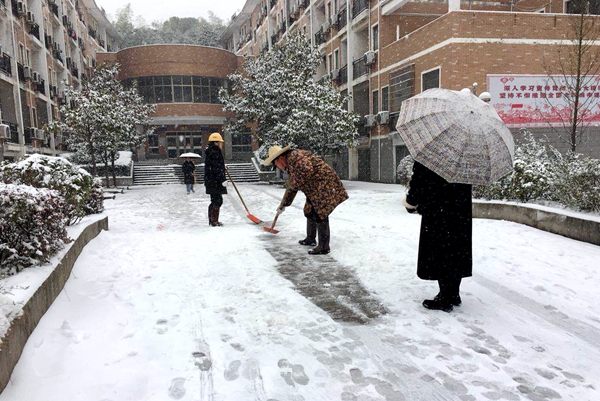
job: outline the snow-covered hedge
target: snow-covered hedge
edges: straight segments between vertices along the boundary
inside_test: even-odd
[[[578,154],[568,154],[564,156],[551,146],[535,140],[531,134],[526,134],[523,142],[516,147],[515,154],[514,170],[510,175],[491,185],[474,187],[474,197],[496,200],[514,200],[522,202],[539,201],[557,202],[567,207],[578,210],[590,212],[600,211],[600,160],[594,159]]]
[[[96,214],[100,213],[104,211],[104,197],[103,188],[100,179],[95,179],[94,181],[88,197],[85,201],[83,205],[83,210],[86,215]]]
[[[94,210],[102,210],[103,197],[101,191],[92,191],[94,180],[91,175],[84,170],[76,167],[64,158],[35,154],[15,163],[7,163],[0,165],[0,181],[6,183],[29,185],[36,188],[49,188],[57,191],[64,198],[64,206],[62,210],[68,220],[68,224],[74,224],[87,214],[88,210],[83,206],[90,202],[100,206],[93,207]],[[94,198],[93,202],[89,200],[90,196]]]
[[[19,185],[0,183],[0,277],[16,274],[23,269],[45,261],[63,247],[64,242],[68,240],[66,228],[68,218],[63,212],[65,205],[64,199],[58,191],[44,188],[39,189],[26,185]]]

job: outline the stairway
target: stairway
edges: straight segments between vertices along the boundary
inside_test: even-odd
[[[133,185],[147,185],[170,184],[179,184],[183,183],[183,174],[181,169],[181,165],[175,164],[157,164],[153,165],[147,164],[134,164]],[[253,164],[251,163],[238,163],[234,164],[225,164],[235,182],[259,182],[260,178]],[[204,168],[204,164],[196,165],[196,176],[198,184],[203,183]]]

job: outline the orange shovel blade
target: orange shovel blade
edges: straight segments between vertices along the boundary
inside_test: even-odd
[[[263,221],[261,220],[255,216],[251,214],[248,214],[247,216],[250,220],[256,224],[259,224]]]
[[[263,230],[267,231],[268,232],[273,234],[277,234],[279,231],[271,227],[263,226]]]

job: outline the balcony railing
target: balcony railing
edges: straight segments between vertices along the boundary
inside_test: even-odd
[[[340,68],[339,75],[339,84],[342,85],[347,83],[348,81],[348,70],[347,65],[344,65],[344,66]]]
[[[49,0],[49,7],[52,13],[58,18],[59,16],[59,9],[58,5],[53,1],[55,0]]]
[[[2,53],[0,59],[0,71],[1,71],[10,76],[12,76],[11,58],[8,54],[4,53]]]
[[[327,33],[323,32],[323,31],[322,27],[320,30],[315,33],[315,45],[319,45],[326,42],[327,40]]]
[[[369,4],[368,0],[353,0],[352,5],[352,17],[354,18],[360,14],[363,11],[368,8]]]
[[[26,81],[24,67],[22,64],[18,63],[17,62],[18,76],[19,81],[24,82]]]
[[[338,30],[342,30],[347,24],[347,10],[346,8],[342,8],[339,12],[338,23]]]
[[[34,89],[35,91],[45,95],[46,94],[45,87],[45,81],[44,79],[40,79],[38,83],[37,81],[34,85]]]
[[[39,24],[35,23],[32,23],[29,27],[29,33],[36,37],[38,40],[42,40],[40,38],[40,28]]]
[[[366,65],[364,57],[362,57],[353,62],[353,79],[355,79],[359,77],[367,74],[369,70],[367,65]]]
[[[11,143],[19,143],[18,125],[14,123],[12,123],[8,121],[2,120],[2,124],[5,124],[9,126],[11,134],[11,136],[7,141]]]

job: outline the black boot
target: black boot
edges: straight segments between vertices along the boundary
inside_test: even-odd
[[[219,221],[220,207],[214,207],[213,209],[214,221],[214,225],[212,226],[222,226],[224,225],[220,222]]]
[[[330,253],[330,246],[329,248],[330,236],[329,221],[327,217],[323,222],[317,223],[318,241],[318,246],[307,252],[312,255],[326,254]]]
[[[437,280],[441,291],[434,298],[433,300],[423,300],[423,306],[429,309],[436,310],[442,310],[446,312],[451,312],[454,306],[459,306],[461,303],[461,299],[459,294],[460,284],[462,279],[460,278],[448,278]]]
[[[211,204],[209,204],[208,210],[208,214],[209,226],[214,226],[213,223],[214,216],[213,215],[213,205]]]
[[[307,246],[315,246],[317,245],[316,240],[317,228],[317,224],[315,220],[310,218],[307,218],[307,233],[306,238],[299,241],[299,244]]]

